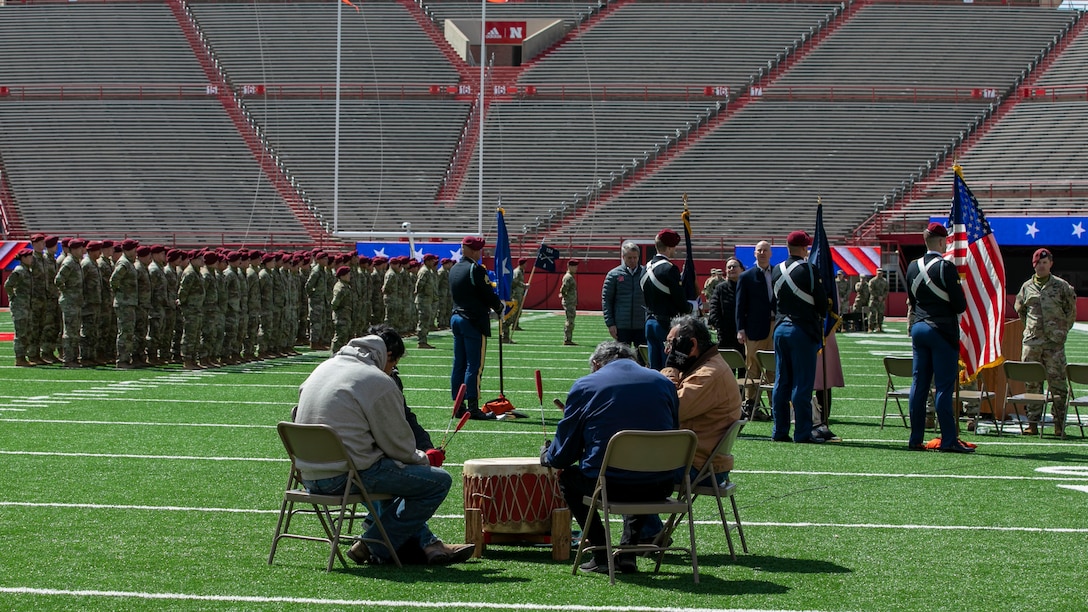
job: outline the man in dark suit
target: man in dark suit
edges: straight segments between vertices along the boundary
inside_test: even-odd
[[[771,280],[772,269],[770,265],[771,247],[767,241],[761,241],[755,246],[756,265],[743,272],[738,279],[736,291],[736,319],[737,341],[745,347],[746,363],[746,373],[744,415],[750,415],[759,395],[759,378],[762,372],[757,357],[757,350],[774,350],[772,332],[775,306]]]

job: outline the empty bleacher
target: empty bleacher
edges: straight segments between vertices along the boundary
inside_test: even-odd
[[[612,83],[679,84],[740,87],[748,84],[751,76],[821,22],[830,19],[839,9],[840,4],[748,3],[673,3],[635,2],[621,6],[594,27],[530,67],[519,81],[526,84],[569,83]]]
[[[304,240],[306,234],[276,191],[270,187],[216,99],[173,101],[33,101],[0,104],[0,140],[3,144],[5,169],[16,194],[24,220],[31,230],[99,237],[133,236],[172,243],[253,243],[273,235],[286,242]]]
[[[193,3],[190,10],[233,84],[323,84],[327,87],[335,83],[337,2],[290,2],[218,3]],[[345,5],[342,16],[341,53],[341,82],[346,85],[393,83],[445,84],[457,82],[458,74],[402,5],[390,2],[366,2],[358,13]]]
[[[907,5],[879,3],[866,6],[816,48],[801,62],[776,81],[775,86],[881,85],[898,86],[1003,88],[1011,84],[1028,66],[1074,19],[1073,12],[1034,7],[955,5]]]
[[[341,102],[339,197],[338,205],[339,227],[345,230],[399,230],[402,221],[436,220],[431,208],[438,187],[469,110],[469,102],[412,100],[381,101],[350,99]],[[263,126],[267,139],[297,180],[305,193],[330,224],[333,219],[333,197],[335,105],[333,100],[259,100],[250,102],[249,109],[258,123]]]
[[[1035,82],[1035,86],[1044,87],[1067,85],[1078,85],[1088,87],[1088,33],[1082,30],[1079,34],[1060,55]]]

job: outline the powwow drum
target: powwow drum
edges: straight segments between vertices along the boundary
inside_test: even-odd
[[[466,460],[463,470],[463,492],[466,517],[466,541],[477,543],[477,555],[481,554],[485,543],[514,541],[547,542],[550,538],[554,558],[568,558],[570,545],[570,516],[559,488],[557,470],[541,466],[537,457],[522,458],[495,458]]]

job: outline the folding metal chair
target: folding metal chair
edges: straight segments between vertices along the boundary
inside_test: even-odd
[[[1069,363],[1066,370],[1069,383],[1069,399],[1067,403],[1067,407],[1073,410],[1076,416],[1078,426],[1080,430],[1082,438],[1085,437],[1085,424],[1079,412],[1079,407],[1084,406],[1088,406],[1088,395],[1076,397],[1073,387],[1073,382],[1081,385],[1088,386],[1088,364],[1075,364]]]
[[[612,544],[610,515],[642,515],[649,514],[690,515],[692,497],[690,471],[698,442],[696,434],[689,430],[649,431],[637,430],[623,430],[613,435],[608,444],[593,495],[584,497],[590,518],[599,510],[603,514],[605,543],[589,545],[584,537],[580,539],[571,574],[577,574],[583,553],[603,549],[607,552],[610,585],[615,583],[615,563],[614,554],[618,551],[658,553],[655,574],[659,571],[664,552],[671,550],[686,551],[691,557],[694,582],[699,583],[694,524],[689,520],[689,547],[668,546],[671,533],[663,529],[657,544]],[[615,469],[631,472],[659,474],[683,469],[679,496],[644,502],[614,502],[609,499],[606,472]],[[669,520],[675,527],[676,521]]]
[[[759,382],[759,400],[758,407],[753,408],[753,413],[760,408],[764,408],[763,399],[764,392],[766,393],[767,401],[765,413],[770,418],[770,407],[773,400],[773,393],[776,368],[775,355],[774,351],[769,351],[761,350],[757,352],[757,360],[762,370]]]
[[[738,382],[738,385],[743,392],[743,383],[739,374],[740,371],[745,369],[746,365],[745,357],[741,354],[739,350],[731,348],[719,348],[718,351],[734,374]]]
[[[734,422],[724,433],[706,462],[692,482],[692,504],[700,496],[714,496],[732,559],[736,561],[735,549],[731,537],[731,531],[735,529],[738,533],[744,553],[748,551],[735,498],[736,482],[730,479],[724,486],[719,484],[719,476],[715,471],[713,459],[720,456],[728,457],[730,466],[733,464],[732,448],[736,441],[740,432],[748,421],[743,419]],[[735,522],[730,522],[726,515],[722,500],[727,497],[731,504]],[[672,523],[683,519],[682,514],[670,517]],[[671,525],[663,531],[672,531],[676,525]]]
[[[268,562],[272,564],[280,539],[285,538],[326,542],[331,546],[326,571],[330,571],[337,557],[344,566],[348,566],[339,548],[341,540],[351,541],[350,535],[358,504],[364,504],[381,535],[381,539],[363,539],[384,544],[398,567],[402,565],[376,510],[375,501],[394,499],[390,494],[368,494],[339,435],[328,425],[280,422],[277,427],[282,442],[291,461],[290,473],[281,507]],[[333,495],[312,494],[303,487],[300,463],[310,469],[336,471],[343,470],[349,475],[343,494]],[[290,533],[291,520],[297,514],[316,514],[327,538]],[[295,503],[311,505],[312,509],[295,510]],[[347,531],[342,531],[345,519],[349,522]],[[339,512],[334,515],[331,508],[338,508]]]
[[[887,376],[887,384],[880,426],[882,430],[886,419],[889,400],[894,400],[905,428],[909,427],[906,415],[902,409],[901,401],[909,401],[910,391],[909,383],[906,388],[897,388],[895,384],[895,378],[912,380],[913,374],[913,362],[912,358],[885,356],[883,362]]]
[[[1018,407],[1036,405],[1040,406],[1044,416],[1047,408],[1053,400],[1050,390],[1046,385],[1047,375],[1045,367],[1041,362],[1005,361],[1003,365],[1006,376],[1006,385],[1005,414],[1008,415],[1008,407],[1011,405],[1017,417],[1017,423],[1023,435],[1024,431],[1024,418]],[[1042,393],[1027,392],[1014,394],[1010,386],[1016,382],[1031,384],[1040,384],[1044,385]],[[1003,431],[1004,421],[994,420],[999,436]],[[1037,424],[1037,432],[1042,436],[1043,422]]]

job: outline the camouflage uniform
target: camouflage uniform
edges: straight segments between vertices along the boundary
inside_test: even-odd
[[[146,361],[148,357],[148,336],[152,297],[152,291],[148,267],[139,256],[134,264],[137,276],[137,299],[134,346],[134,362],[141,363]]]
[[[261,317],[263,307],[262,303],[261,290],[259,279],[260,261],[256,261],[246,269],[246,279],[248,292],[247,303],[248,311],[246,337],[243,346],[243,356],[249,359],[256,359],[259,354],[259,340]]]
[[[99,316],[102,309],[102,281],[100,272],[96,261],[91,258],[89,254],[85,254],[80,263],[83,279],[83,305],[81,311],[80,349],[81,356],[85,365],[90,365],[100,362],[102,356],[99,351],[99,337],[101,333]]]
[[[180,357],[180,343],[182,328],[176,302],[177,298],[179,282],[179,272],[177,266],[172,262],[168,261],[163,270],[165,279],[166,291],[166,305],[164,313],[163,330],[166,352],[163,358],[176,362]]]
[[[862,317],[862,323],[863,327],[867,326],[867,319],[869,299],[869,287],[867,278],[863,275],[858,282],[854,285],[855,297],[852,310],[856,313],[860,313]]]
[[[511,300],[516,302],[515,310],[503,327],[503,332],[502,341],[512,343],[512,332],[520,328],[519,323],[523,309],[526,292],[526,284],[524,270],[522,266],[518,265],[513,270],[511,282]]]
[[[63,359],[66,365],[73,366],[78,364],[79,354],[80,330],[82,323],[83,287],[83,275],[80,261],[70,253],[66,253],[57,272],[54,283],[59,293],[59,304],[61,308],[63,328]]]
[[[428,336],[433,327],[435,317],[434,310],[434,302],[437,291],[437,281],[435,271],[425,264],[418,270],[415,282],[415,305],[417,313],[417,331],[419,348],[431,347],[428,343]]]
[[[568,270],[562,280],[560,295],[561,301],[565,314],[564,337],[564,344],[573,344],[573,332],[575,321],[577,302],[577,286],[574,275]]]
[[[195,257],[181,273],[177,294],[178,314],[182,321],[182,335],[180,343],[180,352],[186,368],[191,369],[195,368],[200,357],[200,340],[203,328],[203,308],[205,295],[204,284],[198,265],[198,261]]]
[[[329,301],[325,276],[328,272],[323,264],[315,264],[312,268],[305,284],[305,290],[308,301],[308,313],[310,325],[310,331],[309,336],[311,349],[319,349],[325,334],[323,327],[325,314]]]
[[[286,353],[287,345],[286,317],[290,314],[287,311],[287,287],[285,269],[278,262],[272,273],[274,314],[273,320],[274,332],[272,347],[274,352],[281,354]]]
[[[153,260],[147,267],[150,283],[151,300],[148,315],[148,357],[150,361],[158,363],[168,363],[171,357],[170,341],[172,334],[172,327],[167,328],[167,309],[173,307],[173,297],[169,292],[166,274],[162,264]]]
[[[1066,367],[1065,342],[1076,318],[1076,293],[1068,282],[1052,274],[1041,283],[1033,277],[1023,284],[1015,298],[1014,309],[1024,322],[1022,361],[1037,361],[1043,363],[1047,372],[1047,385],[1053,397],[1051,412],[1056,423],[1065,424],[1068,393]],[[1032,423],[1040,423],[1042,416],[1042,406],[1027,406],[1028,419]],[[1027,392],[1041,393],[1041,382],[1025,385]]]
[[[229,298],[223,271],[226,265],[225,259],[221,259],[216,263],[215,276],[217,284],[217,301],[218,307],[215,312],[214,356],[219,364],[223,365],[225,354],[225,340],[226,314]]]
[[[219,286],[213,264],[205,263],[200,270],[200,275],[204,292],[201,321],[201,335],[199,353],[199,360],[204,366],[214,362],[217,356],[214,351],[216,340],[216,312],[219,307]]]
[[[848,299],[851,291],[851,284],[848,278],[843,276],[839,277],[836,277],[835,283],[838,296],[838,300],[840,307],[840,314],[849,314],[852,310],[851,305]]]
[[[258,339],[261,357],[267,357],[272,355],[272,345],[274,334],[274,328],[275,310],[273,292],[274,283],[272,273],[268,264],[263,264],[258,274],[261,310],[260,323],[260,329]]]
[[[20,262],[3,284],[9,300],[10,312],[13,320],[15,336],[14,341],[14,350],[16,365],[32,365],[28,358],[37,347],[31,343],[36,341],[32,324],[33,278],[30,268],[32,264],[24,265]]]
[[[347,276],[338,279],[334,287],[330,307],[332,313],[334,326],[334,333],[331,343],[331,349],[334,354],[350,340],[352,321],[352,310],[354,302],[351,286]]]
[[[237,362],[241,349],[241,345],[238,331],[242,312],[242,284],[244,280],[241,276],[235,259],[223,273],[227,305],[224,320],[224,354],[228,363]]]
[[[869,298],[868,326],[870,332],[883,332],[882,326],[884,318],[886,302],[889,291],[889,283],[883,274],[879,273],[868,282]]]
[[[375,266],[371,274],[370,286],[371,288],[371,313],[370,324],[377,324],[385,321],[384,296],[383,285],[384,287],[384,277],[386,272],[381,269],[381,266]]]
[[[136,269],[128,254],[124,254],[116,263],[110,282],[111,289],[113,293],[113,304],[117,321],[116,350],[117,366],[123,368],[128,367],[132,360],[135,347],[136,325],[138,297],[138,279]]]
[[[101,283],[101,306],[97,317],[101,327],[98,337],[96,353],[101,363],[106,364],[116,357],[117,321],[113,304],[113,296],[111,284],[112,275],[115,268],[112,258],[112,247],[104,247],[103,251],[97,262]]]
[[[440,330],[447,329],[449,324],[452,313],[452,296],[449,283],[449,270],[444,263],[436,270],[437,296],[437,304],[435,308],[436,314],[436,328]]]
[[[399,296],[397,284],[398,277],[391,264],[385,273],[381,287],[381,291],[383,298],[383,305],[385,317],[383,322],[390,325],[399,331],[399,306],[397,302]]]
[[[359,287],[358,294],[360,299],[359,308],[355,313],[356,328],[357,330],[356,337],[364,335],[371,319],[371,306],[372,302],[371,289],[371,275],[368,269],[369,263],[364,263],[359,266],[357,274],[353,273],[353,283]]]
[[[47,304],[41,314],[41,335],[40,342],[42,355],[57,361],[53,355],[60,337],[61,316],[59,302],[60,293],[55,283],[55,277],[58,270],[58,261],[55,254],[50,252],[48,245],[43,260],[43,266],[45,277],[45,289]]]

